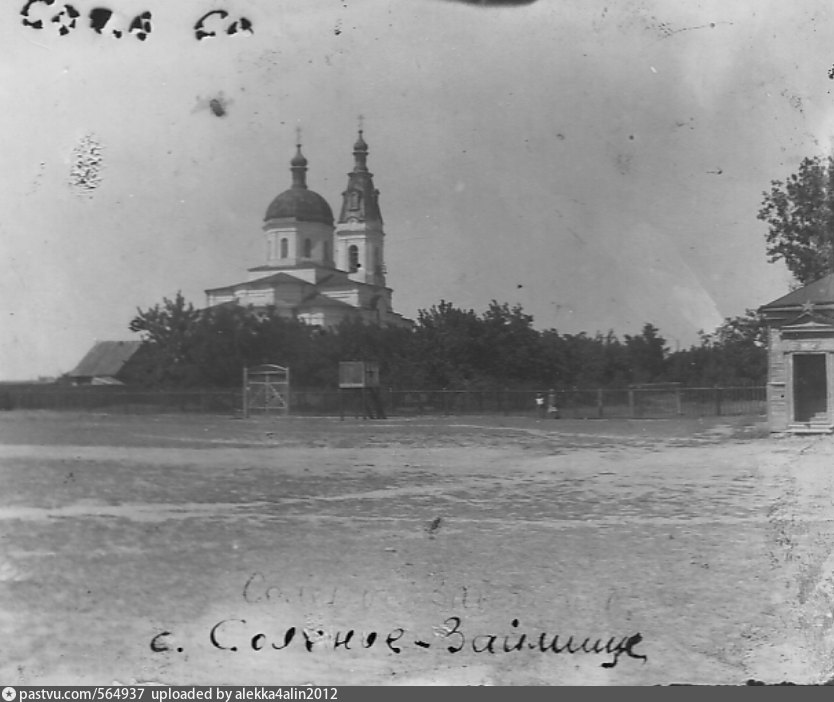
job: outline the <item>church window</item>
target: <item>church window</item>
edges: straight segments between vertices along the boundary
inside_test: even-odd
[[[312,241],[307,237],[304,241],[304,258],[312,258]]]
[[[349,271],[352,273],[356,272],[360,267],[359,260],[359,253],[357,245],[351,245],[348,249],[349,267]]]
[[[280,258],[285,259],[283,258],[288,258],[288,241],[286,238],[282,238],[280,242]]]
[[[351,191],[349,198],[349,208],[352,210],[358,210],[360,206],[360,193],[356,191]]]

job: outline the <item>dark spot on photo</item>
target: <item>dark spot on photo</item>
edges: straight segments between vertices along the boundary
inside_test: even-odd
[[[223,103],[218,98],[214,98],[209,101],[209,106],[213,114],[218,117],[222,117],[226,115],[226,110]]]

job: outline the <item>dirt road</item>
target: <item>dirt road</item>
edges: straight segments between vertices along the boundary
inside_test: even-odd
[[[749,678],[819,683],[834,670],[833,441],[827,438],[770,439],[757,423],[555,421],[476,417],[387,421],[281,420],[9,413],[0,418],[0,617],[3,633],[0,679],[24,684],[159,681],[174,684],[573,684],[740,683]]]

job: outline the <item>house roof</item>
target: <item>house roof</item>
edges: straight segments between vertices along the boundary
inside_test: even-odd
[[[72,377],[81,377],[116,376],[139,349],[143,342],[138,341],[102,341],[96,342],[73,371],[67,374]]]
[[[760,310],[766,310],[789,307],[800,307],[809,303],[816,305],[830,303],[834,303],[834,273],[833,273],[777,299],[761,307]]]

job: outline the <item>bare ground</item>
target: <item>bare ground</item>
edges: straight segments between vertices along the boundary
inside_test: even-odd
[[[768,437],[760,420],[550,421],[525,418],[455,417],[368,422],[321,419],[240,420],[179,416],[156,417],[10,412],[0,417],[0,614],[0,679],[25,684],[157,681],[173,684],[572,684],[741,683],[746,680],[818,682],[831,677],[834,666],[834,532],[834,439]]]

